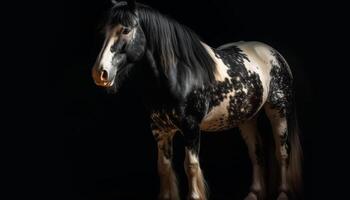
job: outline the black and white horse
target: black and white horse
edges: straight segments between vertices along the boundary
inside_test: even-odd
[[[292,75],[288,65],[284,59],[276,50],[265,44],[258,42],[241,42],[226,44],[217,48],[213,48],[201,41],[195,33],[185,26],[161,14],[148,6],[129,1],[114,2],[106,28],[106,38],[96,63],[92,71],[93,78],[96,84],[116,92],[127,76],[128,72],[134,70],[144,70],[150,72],[141,74],[140,87],[145,95],[146,104],[150,111],[151,129],[158,144],[158,169],[160,177],[160,199],[179,199],[176,176],[172,168],[172,138],[177,133],[183,134],[185,142],[185,169],[189,184],[188,199],[207,199],[206,186],[201,170],[198,157],[201,131],[212,132],[238,127],[247,146],[252,165],[252,181],[250,191],[246,198],[250,200],[264,198],[264,187],[261,142],[257,125],[257,115],[263,110],[271,122],[274,138],[277,159],[279,164],[277,173],[279,178],[277,200],[292,198],[296,192],[301,180],[301,171],[300,166],[301,150],[297,131],[293,99]]]

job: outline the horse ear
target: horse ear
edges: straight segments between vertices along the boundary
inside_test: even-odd
[[[127,0],[126,3],[127,1],[127,6],[128,6],[130,10],[134,12],[136,9],[136,1],[134,0]]]
[[[112,3],[114,7],[124,6],[128,4],[126,1],[115,0],[111,0],[111,4]]]
[[[134,0],[119,1],[117,0],[111,0],[111,2],[115,7],[127,5],[128,8],[133,12],[135,12],[136,8],[136,1]]]

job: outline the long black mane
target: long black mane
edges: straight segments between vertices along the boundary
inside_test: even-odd
[[[193,88],[202,87],[215,81],[214,73],[216,69],[214,61],[201,42],[200,38],[189,28],[168,17],[163,15],[156,10],[148,6],[140,4],[137,4],[136,9],[136,13],[138,17],[140,25],[146,37],[147,43],[147,47],[152,53],[159,69],[170,82],[171,89],[182,94],[180,96],[186,96]],[[116,23],[114,24],[120,23],[124,25],[133,25],[136,14],[127,9],[127,6],[118,6],[111,9],[110,24]]]

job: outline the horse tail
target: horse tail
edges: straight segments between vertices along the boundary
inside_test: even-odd
[[[287,126],[289,141],[289,149],[290,149],[289,153],[287,173],[287,179],[290,190],[295,195],[295,199],[301,195],[302,189],[302,149],[299,137],[300,131],[298,124],[296,107],[295,94],[295,83],[296,82],[292,81],[291,90],[291,96],[289,100],[291,105],[288,109],[289,113],[287,111]],[[276,54],[278,64],[282,67],[285,67],[293,80],[293,75],[290,67],[284,58],[280,53],[276,51],[277,55]]]
[[[302,150],[300,141],[299,136],[299,130],[297,118],[296,108],[295,104],[294,95],[293,96],[293,100],[292,105],[291,112],[289,116],[287,116],[287,120],[288,132],[290,140],[290,146],[289,161],[287,171],[287,177],[288,183],[293,194],[300,196],[302,191]]]

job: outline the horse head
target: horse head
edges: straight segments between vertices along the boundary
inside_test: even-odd
[[[110,14],[109,19],[106,26],[105,41],[94,66],[92,70],[92,75],[95,83],[99,86],[111,89],[115,92],[127,74],[127,73],[143,56],[145,52],[146,44],[145,36],[139,24],[139,19],[135,1],[129,0],[131,1],[112,1],[113,5]]]

